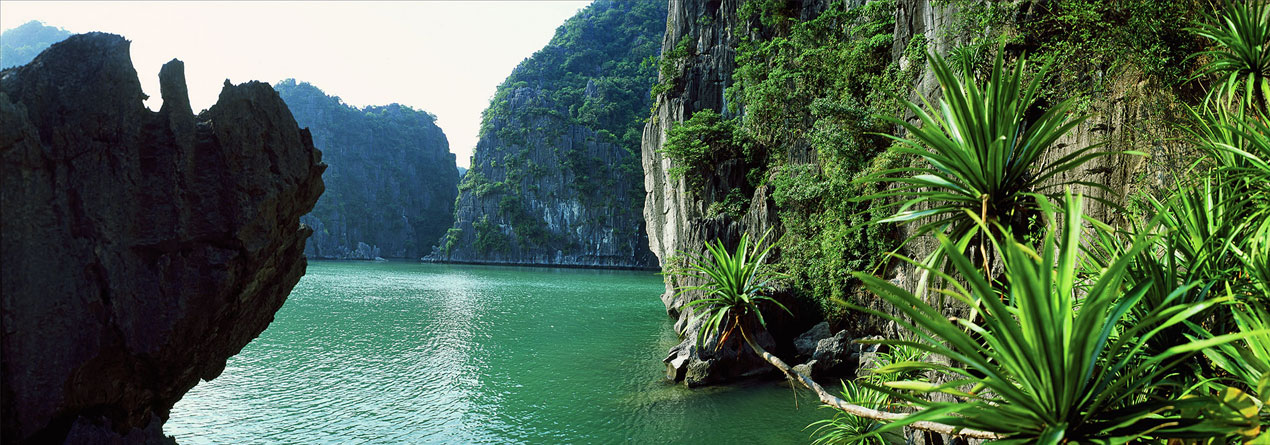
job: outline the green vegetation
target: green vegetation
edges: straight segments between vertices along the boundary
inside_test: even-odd
[[[651,57],[646,60],[655,61],[661,81],[654,85],[650,91],[650,98],[655,101],[661,94],[669,92],[675,89],[681,79],[683,66],[686,59],[696,53],[695,43],[689,35],[685,35],[669,53],[663,54],[658,57]],[[653,103],[653,113],[657,104]]]
[[[0,37],[0,69],[28,64],[40,53],[53,44],[69,37],[71,33],[63,29],[45,25],[41,22],[33,20],[15,28],[5,31]]]
[[[705,179],[713,175],[714,167],[724,161],[743,157],[744,142],[737,130],[737,123],[735,119],[726,119],[713,110],[707,109],[696,112],[685,122],[671,125],[667,132],[667,140],[661,152],[673,162],[668,172],[672,180],[685,179],[689,193],[700,195],[705,187]]]
[[[643,195],[639,154],[643,121],[650,102],[647,92],[656,81],[657,67],[644,61],[657,56],[665,26],[667,3],[652,0],[630,1],[601,0],[593,3],[561,25],[548,45],[520,63],[499,87],[482,117],[481,140],[476,149],[471,171],[465,175],[460,189],[477,197],[498,202],[497,213],[489,215],[491,221],[510,226],[510,244],[522,251],[567,253],[581,245],[572,232],[549,229],[544,219],[528,211],[536,203],[552,203],[575,198],[581,206],[603,214],[617,215],[613,221],[635,221],[642,218],[641,208],[611,199],[615,196],[639,197]],[[567,178],[569,192],[567,196],[549,195],[536,184],[543,178],[560,175]],[[617,157],[609,153],[615,145],[620,152]]]
[[[999,52],[983,88],[979,86],[968,68],[957,74],[940,55],[931,54],[931,67],[943,90],[937,114],[931,115],[920,104],[902,101],[917,117],[920,125],[893,118],[888,119],[907,130],[909,135],[890,151],[922,158],[923,164],[883,171],[863,180],[897,184],[878,194],[855,198],[862,202],[900,198],[898,213],[877,223],[921,221],[913,237],[940,233],[954,241],[934,251],[924,263],[931,266],[942,265],[949,247],[963,253],[975,240],[984,274],[992,270],[990,246],[1007,232],[1024,237],[1034,230],[1036,215],[1034,192],[1053,197],[1069,186],[1079,184],[1106,189],[1100,184],[1072,179],[1064,180],[1060,175],[1080,167],[1084,162],[1111,154],[1090,146],[1076,149],[1055,160],[1045,159],[1052,146],[1085,118],[1072,116],[1073,101],[1062,101],[1029,119],[1025,115],[1036,107],[1036,95],[1047,70],[1043,69],[1028,82],[1024,82],[1025,61],[1020,58],[1012,69],[1006,67]]]
[[[1130,209],[1118,209],[1129,227],[1118,227],[1083,214],[1084,199],[1066,190],[1077,184],[1103,190],[1103,185],[1061,178],[1087,161],[1108,154],[1090,147],[1066,148],[1061,157],[1044,153],[1082,120],[1081,90],[1073,100],[1062,96],[1067,69],[1027,71],[1028,61],[1057,61],[1090,48],[1050,49],[1018,59],[1008,70],[1009,46],[1000,46],[988,68],[965,46],[951,54],[955,67],[936,54],[930,57],[931,68],[944,91],[940,102],[921,106],[896,97],[916,117],[912,122],[888,109],[876,114],[908,132],[871,163],[890,158],[891,165],[860,176],[853,184],[900,184],[856,201],[882,200],[901,211],[890,218],[871,218],[867,225],[914,224],[916,236],[937,238],[941,261],[903,259],[932,276],[930,291],[912,292],[865,270],[849,273],[889,305],[885,310],[841,299],[843,306],[894,322],[909,338],[875,341],[896,350],[872,375],[844,387],[842,398],[831,393],[743,336],[754,351],[838,412],[817,425],[818,442],[881,443],[905,427],[1007,443],[1270,443],[1270,230],[1270,133],[1257,58],[1245,56],[1270,44],[1270,16],[1263,2],[1226,3],[1216,19],[1230,26],[1199,26],[1196,31],[1214,42],[1197,71],[1220,84],[1203,104],[1185,114],[1185,143],[1201,156],[1175,169],[1174,182],[1158,190],[1139,190]],[[791,165],[768,157],[769,181],[782,212],[805,209],[810,198],[824,192],[822,183],[794,179],[821,173],[826,163]],[[1044,4],[1060,10],[1084,3],[1094,18],[1059,15],[1079,35],[1091,21],[1138,20],[1158,25],[1177,16],[1108,19],[1099,13],[1151,10],[1139,2],[1118,2],[1116,6],[1060,0]],[[1157,67],[1110,49],[1151,48],[1117,32],[1093,43],[1107,57],[1136,66],[1149,77],[1189,73],[1178,66]],[[765,106],[747,101],[740,131],[753,144],[790,140],[790,126],[775,118],[771,133],[757,133]],[[757,20],[766,27],[793,34],[805,24],[779,20]],[[1026,21],[1016,39],[1026,42],[1048,35]],[[764,315],[757,306],[729,321],[741,326]],[[805,113],[816,108],[810,103],[773,108],[772,113]],[[797,244],[785,236],[779,266],[798,253]],[[944,299],[956,301],[969,315],[952,317],[945,312]],[[761,13],[781,12],[782,1],[759,2]],[[984,14],[1018,6],[992,4],[970,11]],[[1175,23],[1150,35],[1168,35],[1181,27]],[[770,76],[778,64],[757,70]],[[718,323],[706,324],[711,332],[722,331]],[[923,353],[947,360],[925,360]]]
[[[1211,398],[1204,393],[1190,393],[1168,381],[1178,369],[1204,349],[1243,338],[1256,332],[1229,334],[1176,345],[1157,353],[1142,348],[1164,329],[1183,324],[1228,298],[1186,304],[1169,301],[1139,310],[1150,287],[1158,285],[1175,297],[1198,285],[1143,282],[1130,287],[1125,283],[1136,254],[1151,247],[1155,239],[1150,233],[1138,234],[1130,241],[1124,255],[1094,274],[1081,274],[1079,262],[1082,226],[1081,199],[1067,196],[1062,209],[1043,212],[1063,219],[1060,232],[1052,220],[1038,250],[1011,237],[998,245],[1006,269],[1006,289],[1000,292],[946,236],[938,235],[958,276],[943,276],[950,287],[945,293],[980,313],[981,319],[948,319],[921,298],[876,277],[859,274],[869,288],[906,316],[856,308],[895,321],[921,340],[916,342],[887,341],[883,343],[912,345],[953,360],[957,367],[916,361],[894,364],[875,372],[927,370],[956,376],[951,382],[937,385],[921,380],[890,382],[886,386],[918,395],[936,391],[962,398],[955,402],[934,402],[915,397],[908,399],[924,411],[869,433],[873,434],[920,420],[994,432],[1012,441],[1035,443],[1123,441],[1153,438],[1206,438],[1256,427],[1257,419],[1243,409],[1254,400],[1248,397]],[[1130,325],[1126,314],[1135,312],[1143,314]],[[1038,197],[1043,206],[1049,206],[1047,198]]]
[[[905,44],[909,65],[904,68],[891,61],[895,1],[883,0],[850,9],[838,1],[813,20],[800,23],[790,17],[798,13],[781,0],[744,2],[738,14],[758,26],[746,31],[737,52],[733,82],[726,95],[737,124],[726,150],[711,150],[709,160],[701,164],[671,163],[685,171],[707,172],[719,162],[736,158],[748,171],[745,189],[729,191],[724,202],[707,204],[719,212],[739,216],[745,208],[733,209],[735,203],[748,203],[755,188],[766,185],[775,201],[785,233],[779,241],[778,269],[790,275],[795,292],[808,296],[829,312],[841,312],[829,302],[834,298],[849,298],[859,286],[848,272],[873,269],[897,243],[890,227],[864,223],[887,216],[879,209],[849,199],[879,192],[878,185],[855,181],[858,177],[908,163],[903,157],[884,154],[891,141],[879,134],[893,131],[883,116],[903,117],[900,103],[883,92],[902,90],[913,79],[925,56],[926,37],[918,35]],[[688,144],[680,144],[671,132],[664,148],[667,153],[700,151]],[[701,139],[689,131],[703,110],[672,132],[683,131],[685,143]],[[812,162],[804,160],[813,152]]]
[[[476,237],[473,247],[478,252],[483,254],[498,253],[504,253],[510,251],[511,241],[507,235],[501,231],[498,225],[490,222],[488,216],[482,216],[480,220],[473,222],[473,226],[476,233]]]
[[[1216,46],[1202,54],[1212,59],[1205,67],[1203,74],[1217,75],[1218,79],[1212,92],[1231,98],[1241,96],[1245,105],[1263,113],[1267,112],[1267,100],[1270,96],[1270,46],[1265,43],[1270,40],[1270,4],[1250,1],[1239,5],[1227,0],[1220,16],[1204,21],[1195,29],[1196,33],[1211,41]]]
[[[751,317],[758,322],[758,327],[765,328],[766,324],[759,304],[767,304],[781,309],[788,313],[788,309],[775,300],[763,294],[779,275],[771,271],[764,263],[774,244],[766,242],[766,234],[751,246],[748,235],[743,235],[735,252],[729,252],[721,241],[705,244],[708,254],[689,256],[685,266],[679,269],[672,269],[670,273],[690,277],[700,277],[704,279],[703,284],[676,289],[678,293],[702,291],[705,296],[687,303],[686,307],[695,310],[697,319],[706,320],[698,333],[699,344],[705,344],[703,339],[720,337],[715,346],[723,344],[732,332],[739,328],[747,343],[753,343],[745,332],[744,323],[749,322]]]
[[[1186,82],[1195,65],[1191,54],[1199,50],[1199,41],[1185,29],[1200,12],[1200,3],[1192,0],[1134,0],[1112,1],[1086,0],[1057,0],[1042,2],[986,2],[974,0],[942,0],[935,3],[958,8],[958,21],[947,29],[947,34],[968,37],[970,41],[947,56],[959,67],[962,61],[969,62],[981,73],[991,66],[994,49],[1004,42],[1012,55],[1026,54],[1041,66],[1048,64],[1054,68],[1044,78],[1038,96],[1041,101],[1073,100],[1082,112],[1097,99],[1106,97],[1121,74],[1139,74],[1160,89],[1175,88]],[[1012,18],[1020,16],[1027,18],[1018,22]]]
[[[316,235],[305,245],[312,256],[339,257],[341,250],[354,250],[359,242],[379,246],[386,257],[418,258],[428,254],[450,227],[458,175],[446,139],[431,113],[396,104],[360,108],[349,106],[338,97],[329,95],[313,85],[289,79],[275,83],[274,89],[285,102],[299,125],[310,130],[314,143],[323,153],[323,160],[329,166],[323,176],[325,191],[305,222],[312,225],[318,220],[328,236]],[[494,187],[477,174],[467,186]]]

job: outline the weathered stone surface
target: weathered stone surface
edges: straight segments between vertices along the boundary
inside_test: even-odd
[[[794,340],[795,349],[799,357],[810,357],[816,352],[818,344],[821,340],[832,336],[828,322],[820,322]]]
[[[745,345],[740,332],[733,330],[719,344],[719,337],[707,337],[705,343],[698,346],[695,341],[700,324],[694,322],[683,336],[694,341],[685,341],[672,348],[666,360],[668,379],[684,382],[689,388],[722,383],[741,378],[779,372]],[[775,347],[775,341],[769,333],[752,325],[746,327],[747,332],[756,332],[755,341],[766,349]]]
[[[471,166],[460,185],[453,227],[426,261],[473,263],[583,266],[650,269],[657,262],[649,250],[640,207],[642,177],[637,153],[639,129],[650,105],[648,92],[655,80],[652,67],[640,63],[657,52],[656,36],[664,28],[665,0],[597,0],[566,21],[546,47],[521,63],[497,90],[484,115],[480,139],[474,151]]]
[[[0,72],[0,205],[3,323],[0,419],[5,443],[132,443],[165,441],[160,427],[175,402],[201,379],[213,379],[224,369],[225,361],[265,329],[305,269],[304,246],[309,229],[298,224],[323,191],[321,154],[274,91],[265,83],[226,84],[216,105],[196,117],[189,107],[181,61],[167,63],[160,74],[163,106],[159,112],[148,111],[129,53],[129,42],[116,35],[96,33],[75,36],[53,46],[27,65]]]
[[[644,211],[650,246],[663,266],[682,253],[700,252],[705,241],[718,239],[733,247],[743,233],[755,237],[774,227],[774,237],[781,230],[775,206],[762,186],[754,192],[748,209],[738,221],[726,216],[707,217],[706,209],[733,189],[744,187],[742,169],[725,162],[719,164],[700,195],[688,193],[684,180],[673,180],[669,174],[670,160],[660,153],[670,126],[688,119],[697,111],[710,108],[726,116],[737,113],[724,98],[724,91],[731,83],[736,46],[749,26],[736,16],[740,0],[671,0],[663,51],[669,51],[686,36],[696,49],[678,65],[674,87],[659,96],[653,116],[644,129],[642,147],[646,198]],[[1074,128],[1042,162],[1049,162],[1090,144],[1106,142],[1110,148],[1147,152],[1157,156],[1184,151],[1169,145],[1168,117],[1157,115],[1168,108],[1157,103],[1172,96],[1148,94],[1151,87],[1142,74],[1129,70],[1108,79],[1109,96],[1092,104],[1092,119]],[[904,51],[915,36],[923,36],[928,50],[944,54],[974,37],[958,34],[956,6],[929,0],[896,0],[895,7],[896,20],[891,58],[902,68],[910,66]],[[1083,186],[1076,186],[1073,192],[1117,202],[1128,196],[1133,177],[1148,168],[1148,176],[1164,183],[1169,177],[1166,172],[1152,170],[1148,158],[1126,155],[1099,158],[1077,170],[1060,175],[1054,180],[1078,180],[1109,185],[1110,192]],[[685,332],[692,313],[681,308],[697,294],[674,294],[674,287],[697,284],[681,277],[668,277],[662,299],[670,316],[679,318],[675,330]],[[853,336],[882,334],[893,338],[899,334],[896,325],[876,317],[863,317],[843,327]],[[910,100],[920,101],[920,94],[936,102],[941,92],[932,71],[921,65]],[[905,262],[895,262],[883,275],[905,289],[915,292],[920,274]],[[836,0],[795,0],[787,3],[803,21],[815,18]],[[910,258],[923,258],[937,246],[931,238],[908,241],[901,253]],[[1119,222],[1124,217],[1103,204],[1087,198],[1087,215],[1109,222]],[[952,316],[965,313],[965,308],[951,299],[931,299],[937,310]],[[852,302],[876,310],[891,310],[881,299],[865,293]],[[789,147],[791,163],[816,162],[816,153],[802,153],[807,147]],[[910,237],[912,225],[901,227],[900,240]],[[1021,12],[1009,20],[1027,21],[1027,12]],[[866,3],[861,0],[844,1],[851,8]],[[720,360],[719,366],[733,366]]]
[[[703,252],[705,241],[721,240],[729,247],[735,246],[743,233],[755,240],[780,222],[766,185],[754,189],[747,211],[739,220],[723,215],[709,216],[706,210],[711,203],[722,199],[733,189],[746,187],[745,166],[732,161],[719,164],[700,195],[688,193],[685,179],[673,180],[669,173],[670,161],[660,151],[671,125],[687,120],[698,110],[711,109],[727,115],[736,111],[728,108],[724,94],[735,68],[735,49],[741,38],[736,30],[744,29],[737,16],[740,0],[671,0],[662,49],[663,53],[669,52],[686,36],[693,44],[694,52],[678,65],[677,80],[671,89],[657,97],[653,115],[644,128],[641,150],[644,178],[645,199],[644,214],[650,247],[665,269],[672,258]],[[694,313],[683,306],[700,294],[674,292],[676,287],[700,284],[694,280],[678,276],[668,276],[662,299],[670,316],[677,318],[676,329],[684,338],[676,350],[695,350],[696,338],[684,332],[695,332]],[[765,361],[743,362],[721,358],[716,360],[713,351],[706,349],[689,358],[689,362],[699,360],[710,362],[709,372],[717,372],[720,376],[700,380],[719,383],[729,380],[725,376],[740,376],[769,367]],[[829,0],[809,0],[803,2],[801,10],[809,19],[825,9]],[[783,339],[787,343],[796,331]]]

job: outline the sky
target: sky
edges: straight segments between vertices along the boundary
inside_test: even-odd
[[[0,29],[8,30],[34,19],[75,33],[101,31],[119,34],[132,41],[131,54],[151,109],[159,109],[158,72],[162,64],[174,58],[184,61],[191,104],[196,111],[213,105],[226,78],[237,84],[255,79],[271,83],[288,78],[308,82],[354,106],[382,105],[394,102],[435,113],[460,167],[468,167],[472,150],[476,144],[481,114],[498,86],[517,64],[547,44],[556,28],[590,1],[573,1],[293,2],[208,2],[170,1],[116,2],[94,1],[59,2],[0,0]]]

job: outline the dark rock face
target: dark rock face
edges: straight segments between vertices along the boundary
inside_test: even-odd
[[[816,352],[819,342],[823,339],[831,337],[831,331],[828,322],[822,322],[815,325],[809,330],[798,337],[794,340],[795,349],[799,357],[810,357]]]
[[[650,106],[648,92],[655,80],[655,68],[640,63],[646,57],[657,54],[657,40],[664,26],[665,2],[656,0],[624,1],[598,0],[562,25],[550,43],[518,66],[500,87],[484,115],[481,137],[475,149],[471,166],[460,185],[453,226],[427,261],[635,268],[652,268],[656,261],[649,249],[639,205],[643,177],[636,152],[639,145],[639,128]]]
[[[270,86],[259,82],[224,86],[217,104],[196,117],[189,106],[181,61],[167,63],[160,74],[163,105],[158,113],[147,110],[125,38],[94,33],[74,36],[51,47],[28,65],[0,72],[0,157],[3,282],[2,397],[0,416],[4,443],[165,442],[160,428],[174,403],[201,379],[213,379],[224,369],[225,361],[266,328],[305,269],[304,244],[311,230],[298,224],[323,192],[321,154]]]
[[[354,108],[308,83],[286,80],[273,85],[301,127],[307,127],[329,166],[325,176],[326,190],[312,211],[300,220],[315,231],[305,247],[309,258],[347,259],[374,259],[379,256],[416,259],[429,253],[451,225],[459,175],[445,135],[435,123],[436,117],[426,112],[397,104]]]

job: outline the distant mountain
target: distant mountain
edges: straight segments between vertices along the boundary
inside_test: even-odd
[[[483,116],[480,138],[474,150],[470,171],[462,177],[454,224],[430,260],[456,262],[614,267],[654,267],[657,263],[650,250],[643,219],[644,182],[639,150],[642,128],[652,103],[648,93],[657,79],[656,64],[643,62],[657,56],[666,27],[667,7],[666,0],[597,0],[561,25],[548,45],[520,63],[499,87]]]
[[[323,161],[329,166],[324,175],[326,190],[312,212],[300,219],[315,230],[306,247],[306,253],[310,258],[371,259],[376,257],[419,258],[427,254],[451,225],[459,175],[446,137],[430,113],[397,104],[356,108],[308,83],[284,80],[273,87],[288,105],[297,123],[310,129],[314,143],[323,153]]]
[[[69,37],[73,34],[63,29],[47,26],[41,22],[33,20],[15,28],[0,33],[0,69],[27,64],[36,56],[51,45]]]

